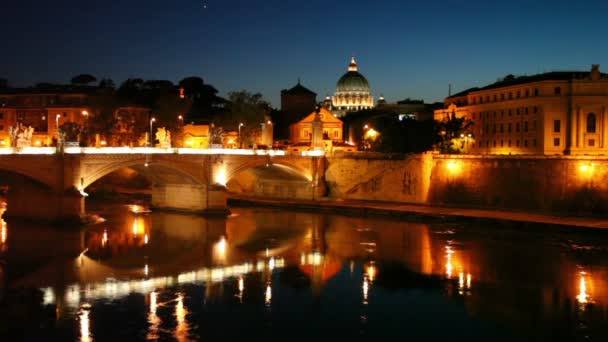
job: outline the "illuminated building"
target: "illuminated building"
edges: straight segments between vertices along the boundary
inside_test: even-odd
[[[183,126],[183,147],[188,148],[208,148],[209,142],[209,130],[210,126],[207,124],[188,124]]]
[[[338,117],[344,116],[346,112],[357,111],[374,107],[374,101],[368,81],[358,70],[358,66],[353,56],[346,72],[337,82],[335,95],[332,98],[332,109]]]
[[[342,121],[331,112],[323,107],[320,107],[318,116],[321,123],[322,131],[322,140],[330,142],[342,142],[343,138],[343,130],[342,132],[343,125]],[[318,113],[314,111],[301,120],[295,123],[290,126],[290,141],[294,143],[307,143],[311,144],[313,139],[313,124]]]
[[[505,154],[605,154],[608,150],[608,129],[606,108],[608,104],[608,75],[600,73],[598,65],[593,65],[590,72],[550,72],[536,75],[516,77],[511,74],[499,81],[481,88],[472,88],[448,97],[444,101],[444,109],[434,111],[434,120],[443,120],[453,116],[459,118],[464,117],[473,122],[469,132],[464,135],[465,151],[472,153]]]

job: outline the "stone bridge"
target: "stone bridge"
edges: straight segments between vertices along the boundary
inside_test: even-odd
[[[249,174],[248,183],[253,184],[263,191],[263,186],[269,181],[286,181],[298,184],[298,190],[291,193],[296,198],[313,198],[324,192],[325,158],[321,155],[289,154],[284,151],[260,150],[205,150],[137,148],[68,148],[60,153],[51,148],[28,148],[22,149],[3,149],[0,153],[0,186],[8,186],[8,215],[55,222],[76,219],[85,214],[85,200],[87,188],[96,181],[113,172],[125,168],[133,169],[144,176],[153,184],[152,203],[155,207],[192,212],[227,212],[226,195],[227,185],[233,184],[238,188],[248,181],[238,181],[238,174]]]

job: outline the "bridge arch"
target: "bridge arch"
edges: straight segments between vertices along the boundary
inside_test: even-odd
[[[207,185],[207,177],[203,169],[202,165],[194,163],[141,156],[142,157],[130,158],[116,161],[116,162],[101,164],[94,164],[91,166],[85,164],[84,169],[81,173],[80,186],[85,189],[95,182],[108,175],[121,169],[130,168],[141,174],[148,179],[157,183],[167,183],[167,177],[162,177],[169,174],[173,175],[175,179],[182,183],[190,184],[203,185]]]
[[[61,187],[57,180],[61,176],[55,164],[55,160],[50,157],[45,158],[41,163],[35,163],[38,165],[32,165],[29,163],[24,163],[23,160],[18,160],[9,156],[9,158],[2,158],[0,164],[0,172],[4,172],[8,174],[17,175],[33,181],[38,184],[42,185],[57,192],[61,192]]]

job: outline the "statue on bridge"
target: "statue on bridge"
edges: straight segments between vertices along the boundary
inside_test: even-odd
[[[156,138],[159,142],[159,147],[162,148],[170,148],[171,146],[171,134],[169,130],[166,130],[163,126],[162,128],[158,128],[156,134]]]
[[[34,130],[34,128],[30,126],[26,126],[19,122],[16,126],[9,127],[8,133],[11,140],[11,147],[30,147]]]

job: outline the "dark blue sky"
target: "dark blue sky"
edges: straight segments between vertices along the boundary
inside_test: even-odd
[[[3,18],[0,54],[0,77],[8,78],[12,85],[22,86],[41,81],[68,82],[72,75],[90,72],[99,78],[110,77],[118,84],[128,77],[177,81],[185,76],[199,75],[225,95],[228,91],[243,89],[260,92],[275,105],[279,105],[279,91],[294,85],[300,76],[304,85],[318,93],[318,101],[334,91],[336,80],[345,72],[351,53],[356,56],[362,73],[368,78],[375,96],[382,94],[391,102],[407,97],[435,101],[446,97],[449,82],[455,91],[490,83],[507,74],[530,74],[553,70],[588,70],[592,63],[602,64],[603,70],[608,72],[608,1],[465,1],[428,1],[254,0],[124,0],[120,1],[26,0],[3,0],[0,9]]]

